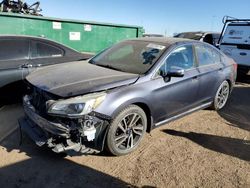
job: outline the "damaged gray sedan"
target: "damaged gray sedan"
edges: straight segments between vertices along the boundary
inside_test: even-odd
[[[26,115],[18,121],[22,129],[40,146],[46,145],[55,152],[72,152],[88,153],[99,152],[106,148],[114,155],[125,155],[135,150],[139,145],[146,131],[150,131],[154,128],[198,110],[210,107],[216,110],[222,109],[225,105],[235,82],[237,66],[234,61],[226,56],[215,48],[207,44],[195,41],[183,39],[159,38],[142,38],[119,43],[97,55],[89,61],[73,62],[60,65],[54,65],[34,72],[26,78],[29,92],[23,99],[24,110]]]

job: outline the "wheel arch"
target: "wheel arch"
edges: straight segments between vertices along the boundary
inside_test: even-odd
[[[153,123],[153,118],[151,114],[151,111],[148,105],[144,103],[140,102],[137,102],[132,104],[139,106],[145,113],[147,118],[147,130],[145,130],[149,133],[152,129]]]
[[[232,88],[232,81],[230,79],[226,79],[226,80],[229,84],[230,91]]]
[[[149,133],[153,128],[154,123],[153,123],[154,121],[153,120],[152,111],[150,107],[150,104],[145,101],[146,100],[140,99],[136,99],[128,101],[126,103],[122,104],[114,111],[112,115],[112,119],[121,111],[125,108],[130,105],[136,105],[142,109],[145,113],[147,118],[147,130],[145,130]]]

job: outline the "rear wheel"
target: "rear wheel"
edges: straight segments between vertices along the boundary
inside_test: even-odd
[[[214,100],[212,105],[212,109],[217,110],[217,111],[223,108],[225,105],[228,99],[230,92],[230,87],[229,82],[225,80],[225,81],[222,82],[218,89],[214,98]]]
[[[139,107],[135,105],[130,105],[119,113],[114,119],[111,124],[108,131],[106,143],[107,144],[107,148],[112,154],[117,156],[124,155],[125,155],[135,150],[139,145],[146,131],[147,123],[147,118],[145,112]]]

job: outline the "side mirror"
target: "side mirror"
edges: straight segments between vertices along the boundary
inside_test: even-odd
[[[166,76],[173,77],[183,77],[184,75],[184,71],[185,73],[184,69],[177,67],[173,68],[172,68],[168,71]]]
[[[184,69],[183,69],[179,67],[172,67],[167,73],[164,71],[160,71],[160,74],[163,78],[165,82],[169,82],[171,79],[171,77],[183,77],[184,75],[184,71],[185,73]]]

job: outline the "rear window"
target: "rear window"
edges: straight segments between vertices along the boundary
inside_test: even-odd
[[[55,57],[59,57],[63,56],[63,50],[55,46],[54,46],[40,42],[32,42],[32,52],[31,57],[34,58],[44,58]]]
[[[29,46],[29,42],[26,40],[13,40],[10,39],[6,40],[0,40],[0,61],[13,60],[19,60],[28,59]]]
[[[250,44],[250,25],[248,24],[229,24],[226,29],[224,35],[222,39],[222,43],[237,44]]]

